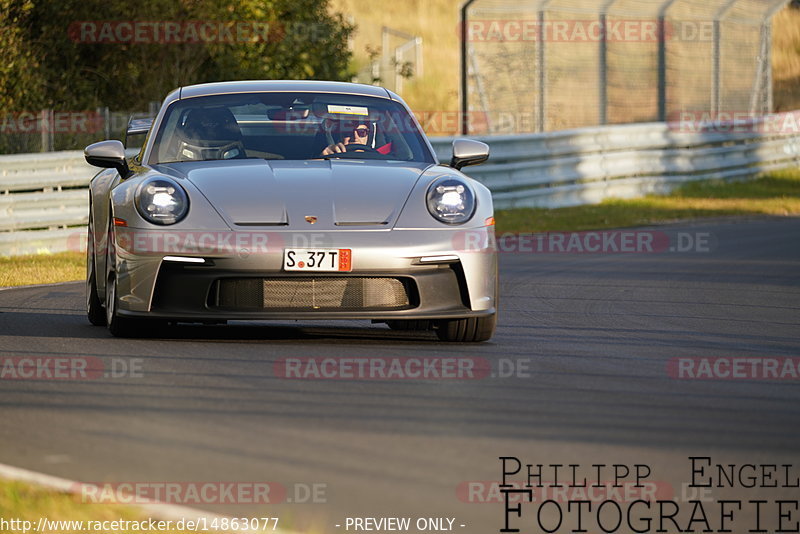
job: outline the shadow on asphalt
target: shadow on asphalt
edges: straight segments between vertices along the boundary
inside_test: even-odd
[[[318,325],[310,321],[289,325],[284,322],[271,322],[238,321],[225,324],[182,323],[150,326],[139,335],[127,339],[135,340],[212,341],[325,341],[344,340],[381,343],[392,342],[412,342],[442,344],[432,331],[406,331],[392,330],[382,324],[370,325],[369,321],[363,321],[363,327],[353,325],[354,321],[349,321],[345,324]],[[11,336],[86,339],[115,339],[105,327],[92,326],[82,315],[75,314],[5,311],[0,307],[0,335]],[[14,320],[13,328],[3,328],[3,322],[20,317],[24,320]]]

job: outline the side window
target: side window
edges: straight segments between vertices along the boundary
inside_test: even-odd
[[[155,146],[157,149],[157,154],[156,158],[158,162],[167,162],[176,160],[177,152],[177,147],[174,143],[164,142],[165,139],[169,140],[173,137],[173,133],[180,118],[180,113],[176,112],[176,104],[172,104],[171,109],[167,112],[166,121],[162,123],[155,141]]]
[[[152,131],[151,127],[145,135],[143,140],[139,151],[133,158],[134,164],[141,165],[143,158],[144,150],[149,140]]]

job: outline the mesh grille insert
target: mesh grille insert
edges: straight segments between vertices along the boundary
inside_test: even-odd
[[[407,288],[402,280],[394,278],[362,277],[293,277],[289,278],[266,278],[222,279],[217,281],[216,296],[216,307],[243,309],[298,310],[360,310],[364,309],[379,310],[410,308],[410,303]]]

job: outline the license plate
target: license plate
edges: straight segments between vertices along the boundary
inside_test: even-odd
[[[289,271],[302,271],[335,272],[351,271],[352,255],[351,249],[285,249],[284,254],[284,270]]]

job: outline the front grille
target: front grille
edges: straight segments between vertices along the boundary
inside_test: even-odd
[[[222,308],[234,309],[267,310],[393,310],[411,307],[408,288],[409,282],[395,278],[365,277],[288,277],[284,278],[230,278],[218,280],[212,293],[213,305]]]

